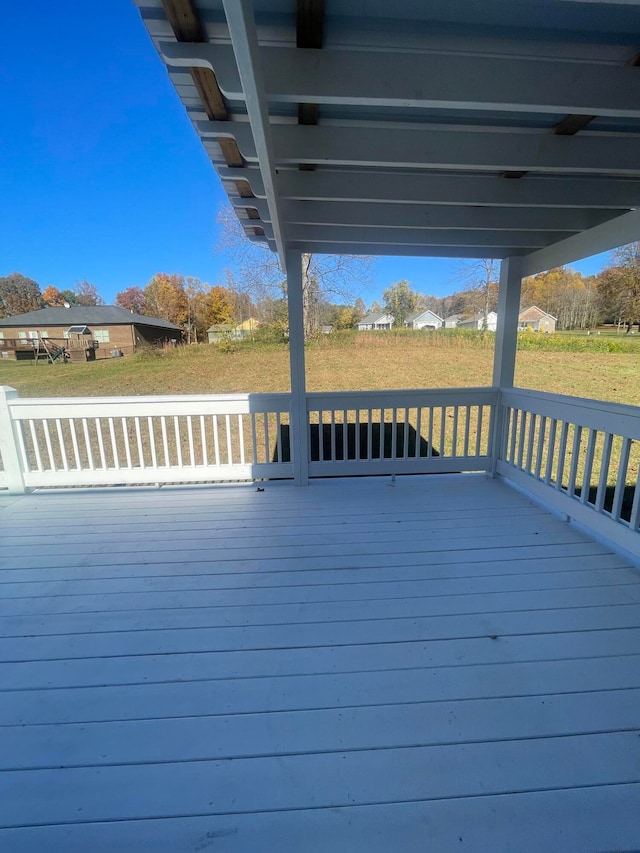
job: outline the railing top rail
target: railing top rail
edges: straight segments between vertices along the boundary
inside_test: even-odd
[[[335,391],[307,392],[309,407],[313,408],[313,404],[325,402],[330,400],[357,401],[361,408],[366,408],[367,400],[378,401],[384,398],[396,398],[400,401],[409,400],[452,399],[453,402],[457,398],[464,402],[471,397],[486,397],[489,403],[497,397],[498,389],[488,386],[481,387],[449,388],[405,389],[366,390],[362,391]]]
[[[207,395],[151,395],[129,396],[105,396],[69,397],[15,398],[10,401],[10,406],[16,409],[38,405],[44,407],[66,406],[107,405],[119,404],[128,405],[184,404],[186,405],[215,402],[236,403],[253,402],[280,404],[284,403],[288,406],[290,398],[290,392],[271,393]]]
[[[584,410],[588,410],[609,415],[618,415],[637,419],[640,418],[640,407],[631,405],[617,403],[591,398],[586,398],[557,394],[522,388],[500,388],[503,403],[508,405],[526,400],[573,407]]]

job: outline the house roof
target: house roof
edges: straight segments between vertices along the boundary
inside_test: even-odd
[[[182,331],[179,325],[160,319],[133,313],[117,306],[71,306],[67,308],[49,307],[6,318],[0,320],[0,327],[15,327],[28,325],[41,326],[58,326],[85,325],[89,326],[112,325],[142,325],[166,329],[173,331]]]
[[[532,306],[523,310],[519,315],[519,321],[523,322],[534,321],[538,320],[544,317],[548,317],[554,320],[558,319],[547,312],[544,311],[536,306]]]
[[[385,318],[392,317],[388,312],[372,312],[364,317],[361,321],[359,321],[358,325],[371,325],[376,323]]]
[[[442,322],[444,320],[440,316],[430,309],[427,309],[417,312],[411,314],[406,317],[406,322],[413,322],[418,319],[426,315],[429,315],[433,317]]]
[[[636,240],[640,225],[639,71],[634,68],[640,29],[640,4],[634,2],[543,0],[515,3],[510,0],[395,0],[392,7],[377,0],[362,0],[356,4],[332,2],[325,4],[292,3],[288,0],[248,0],[233,5],[216,0],[134,0],[187,113],[219,175],[249,239],[267,244],[283,258],[285,251],[364,255],[374,254],[498,258],[522,255],[525,276]]]

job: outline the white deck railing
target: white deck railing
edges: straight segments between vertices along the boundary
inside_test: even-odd
[[[278,437],[289,424],[289,394],[99,398],[22,399],[5,393],[4,414],[0,413],[1,451],[4,464],[3,485],[14,488],[192,482],[250,479],[293,476],[293,467]]]
[[[501,439],[496,462],[496,472],[544,500],[547,504],[635,552],[639,548],[640,506],[640,408],[605,402],[517,389],[501,391],[502,423]]]
[[[0,449],[4,462],[0,484],[18,491],[26,488],[235,480],[294,477],[291,435],[291,402],[289,394],[158,397],[20,399],[12,389],[5,389],[0,399],[0,422],[4,426]],[[307,459],[303,462],[310,476],[345,476],[361,474],[450,472],[490,470],[493,414],[497,396],[494,388],[405,391],[324,393],[307,395]]]
[[[409,390],[315,393],[307,394],[307,406],[310,434],[309,476],[348,476],[362,474],[450,473],[464,471],[486,471],[491,469],[492,457],[491,452],[493,413],[498,396],[493,388],[464,388],[435,390]]]
[[[0,487],[20,492],[29,488],[129,484],[205,482],[294,477],[298,471],[310,477],[488,471],[506,478],[556,509],[633,551],[640,551],[640,408],[518,389],[481,388],[360,392],[308,393],[306,399],[306,459],[293,459],[291,399],[290,394],[52,399],[20,399],[13,389],[0,389]]]

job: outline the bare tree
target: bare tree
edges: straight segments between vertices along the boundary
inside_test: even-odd
[[[500,260],[484,258],[465,261],[460,263],[454,275],[455,281],[467,283],[469,290],[472,311],[482,315],[482,329],[486,330],[488,326],[488,314],[496,306],[500,269]]]
[[[310,338],[319,328],[321,303],[332,298],[352,302],[362,289],[371,282],[374,261],[368,256],[326,255],[302,253],[302,282],[305,338]],[[218,248],[229,254],[236,269],[236,281],[241,292],[245,292],[256,302],[286,296],[286,276],[280,268],[278,258],[265,243],[258,243],[248,240],[242,227],[230,205],[223,203],[220,207],[217,219],[221,232]]]

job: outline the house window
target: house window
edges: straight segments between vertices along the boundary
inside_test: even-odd
[[[30,330],[28,333],[28,337],[33,340],[37,340],[39,336],[37,330]]]
[[[18,333],[18,337],[21,339],[26,339],[27,337],[27,333],[24,331],[19,331]]]
[[[4,339],[4,333],[2,332],[0,332],[0,341],[3,341]]]
[[[101,343],[110,343],[110,334],[108,329],[98,329],[93,331],[93,339]]]
[[[40,333],[40,337],[43,338],[47,338],[49,337],[48,332],[47,330],[41,330]]]

